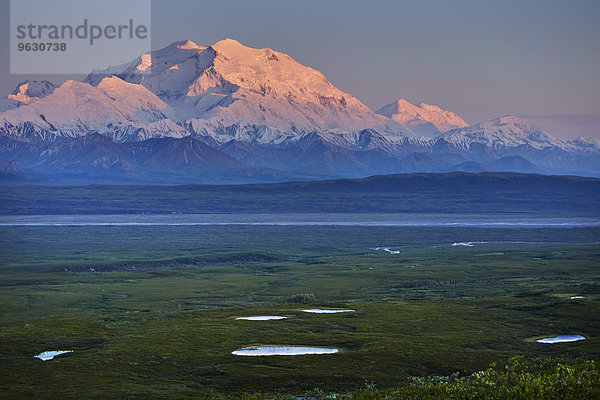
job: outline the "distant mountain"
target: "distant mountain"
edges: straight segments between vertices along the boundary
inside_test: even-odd
[[[46,81],[24,81],[0,103],[0,159],[21,163],[30,172],[54,181],[78,179],[96,182],[192,182],[263,182],[363,176],[408,172],[481,171],[499,170],[563,174],[600,175],[600,142],[588,139],[560,140],[519,118],[508,116],[470,126],[456,114],[428,104],[413,105],[402,99],[386,106],[375,113],[350,94],[337,89],[318,71],[299,63],[286,54],[269,49],[254,49],[227,38],[210,46],[200,46],[190,41],[181,41],[140,56],[128,63],[91,72],[83,82],[68,80],[58,86]]]
[[[469,126],[462,118],[450,111],[443,110],[438,106],[421,103],[416,106],[403,99],[400,99],[379,109],[377,113],[390,118],[399,123],[405,128],[419,136],[436,137],[449,130]]]
[[[552,136],[543,130],[522,119],[512,116],[505,116],[493,120],[462,128],[451,130],[438,137],[432,147],[432,151],[436,154],[455,154],[475,161],[491,162],[500,158],[519,155],[519,159],[512,159],[513,163],[521,159],[524,170],[517,169],[522,172],[544,171],[554,173],[590,174],[599,174],[600,156],[599,149],[594,142],[581,139],[567,141]],[[525,163],[532,163],[538,165],[532,169],[525,168]],[[497,168],[502,168],[507,163],[497,162]],[[507,171],[514,171],[511,166]]]
[[[549,148],[557,148],[563,150],[573,149],[573,146],[566,142],[552,136],[522,119],[512,116],[505,116],[493,120],[449,131],[438,137],[458,149],[474,152],[480,151],[501,152],[514,148],[525,147],[537,150],[541,150]]]
[[[405,172],[438,172],[444,170],[444,168],[448,166],[448,163],[444,161],[435,159],[429,154],[419,153],[413,153],[408,156],[402,159],[398,163],[400,167],[398,170]]]
[[[489,172],[504,172],[533,173],[544,173],[545,171],[538,166],[519,156],[508,156],[493,161],[487,164],[475,161],[467,161],[445,169],[444,172],[453,171],[458,171],[474,173]]]
[[[492,170],[495,171],[515,172],[524,173],[544,173],[543,169],[534,164],[530,162],[526,159],[520,156],[507,156],[494,161],[491,164]]]
[[[448,168],[443,172],[448,172],[455,171],[459,172],[478,173],[491,171],[491,168],[488,166],[476,161],[466,161]]]

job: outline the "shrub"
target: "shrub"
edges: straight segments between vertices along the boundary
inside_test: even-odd
[[[311,303],[315,301],[316,301],[315,295],[311,293],[306,293],[302,294],[295,294],[291,296],[289,296],[286,300],[287,302],[296,303],[305,303],[303,304]]]

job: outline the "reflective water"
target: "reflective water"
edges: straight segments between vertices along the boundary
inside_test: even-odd
[[[0,225],[9,226],[131,226],[139,225],[144,226],[162,225],[169,226],[220,225],[261,225],[304,226],[412,226],[467,227],[471,226],[486,227],[600,227],[600,218],[545,218],[532,216],[512,217],[501,215],[466,215],[444,214],[331,214],[157,214],[113,215],[44,215],[0,216]]]
[[[58,350],[56,351],[49,351],[43,352],[35,356],[34,357],[34,358],[38,358],[43,361],[46,361],[51,360],[56,356],[72,352],[74,352],[71,350],[62,351],[64,350]]]
[[[333,354],[338,352],[340,350],[333,348],[307,347],[302,346],[259,346],[255,347],[251,347],[239,350],[233,351],[232,354],[240,356],[265,356],[288,355],[299,355],[322,354]]]
[[[556,343],[571,342],[583,340],[587,339],[583,336],[579,335],[558,335],[560,336],[546,338],[537,340],[537,342],[542,343],[547,343],[551,344]]]

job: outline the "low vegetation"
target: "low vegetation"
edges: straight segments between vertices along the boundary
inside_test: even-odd
[[[411,383],[400,387],[378,389],[376,385],[366,382],[363,388],[345,393],[328,393],[316,388],[301,395],[255,394],[244,393],[235,397],[213,393],[209,393],[199,399],[221,400],[239,398],[246,400],[261,400],[265,399],[282,400],[297,400],[302,399],[325,400],[447,400],[486,399],[490,400],[523,399],[549,400],[564,399],[583,400],[600,398],[600,366],[599,362],[582,359],[544,358],[527,358],[523,356],[515,356],[502,365],[493,364],[487,369],[462,378],[457,375],[438,377],[411,377]]]
[[[302,294],[295,294],[287,298],[286,301],[292,303],[300,303],[305,304],[314,303],[316,300],[315,295],[312,293],[304,293]]]
[[[521,229],[346,227],[0,227],[0,392],[4,398],[126,399],[133,398],[188,399],[285,399],[302,398],[356,399],[597,398],[600,325],[598,228]],[[341,349],[338,354],[297,356],[241,357],[230,354],[235,350],[258,345],[314,346]],[[302,298],[315,296],[311,308],[355,309],[355,313],[315,314],[301,312],[305,305],[287,300]],[[556,344],[536,343],[536,339],[560,334],[580,334],[587,340]],[[33,356],[48,350],[74,350],[45,363]],[[288,319],[273,321],[237,321],[238,316],[282,315]],[[396,246],[402,253],[390,254],[369,249],[381,245]],[[489,242],[468,247],[450,245],[465,240]],[[569,300],[574,294],[585,299]]]

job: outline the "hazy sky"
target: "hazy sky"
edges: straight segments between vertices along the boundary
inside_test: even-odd
[[[360,1],[350,0],[257,1],[243,0],[228,1],[156,0],[152,3],[152,48],[161,48],[176,40],[188,39],[206,46],[229,36],[251,47],[268,47],[287,53],[301,63],[319,69],[337,87],[353,94],[374,110],[399,98],[438,105],[455,112],[471,123],[511,114],[523,116],[558,137],[600,136],[600,0],[518,0]],[[0,44],[0,90],[4,95],[13,90],[17,83],[28,78],[61,81],[68,77],[10,75],[8,59],[8,0],[0,0],[0,20],[4,30]]]

